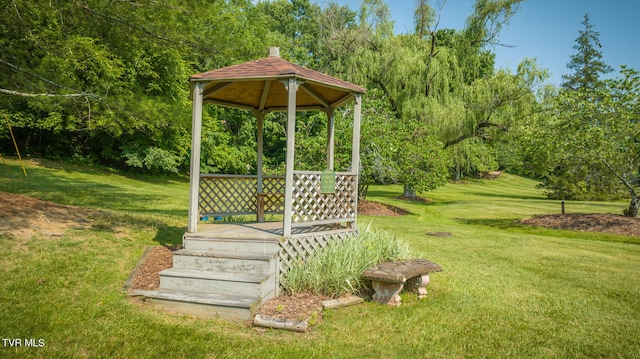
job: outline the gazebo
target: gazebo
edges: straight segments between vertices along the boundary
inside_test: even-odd
[[[189,210],[187,230],[183,237],[183,249],[174,253],[174,267],[160,273],[160,289],[137,293],[154,300],[166,309],[195,315],[248,320],[263,302],[279,294],[279,281],[296,261],[305,259],[319,249],[334,241],[343,241],[356,234],[360,125],[363,88],[328,75],[299,66],[280,58],[278,48],[271,48],[268,57],[190,76],[190,94],[193,104]],[[200,174],[202,111],[205,104],[253,111],[257,120],[257,167],[255,175]],[[297,111],[324,111],[327,115],[326,171],[303,171],[294,169],[296,118]],[[263,174],[263,126],[265,115],[273,111],[287,112],[286,155],[284,176],[267,176]],[[336,108],[354,102],[351,168],[344,172],[334,172],[334,113]],[[206,219],[233,215],[255,216],[255,222],[211,222]],[[265,221],[265,214],[273,214],[282,221]]]
[[[358,177],[361,95],[366,91],[360,87],[327,75],[291,63],[280,58],[278,48],[271,48],[269,57],[190,76],[193,110],[191,172],[188,233],[197,233],[199,220],[204,214],[212,216],[255,213],[258,222],[263,222],[265,212],[283,213],[282,232],[283,237],[290,237],[294,226],[322,225],[345,222],[355,225],[357,210],[357,175]],[[202,110],[203,103],[252,111],[257,119],[257,174],[254,182],[243,176],[233,178],[228,176],[200,175],[200,149]],[[298,171],[294,168],[296,111],[325,111],[328,117],[327,172],[323,174]],[[265,114],[275,111],[287,111],[286,169],[283,182],[277,177],[264,177],[263,172],[263,122]],[[319,181],[332,182],[329,177],[334,169],[334,109],[355,100],[353,126],[352,164],[350,172],[335,174],[335,187],[325,185],[323,194]],[[282,199],[282,206],[278,206],[278,199]],[[248,185],[255,188],[243,188]]]

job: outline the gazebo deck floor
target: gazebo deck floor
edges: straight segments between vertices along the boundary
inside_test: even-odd
[[[186,233],[190,238],[211,238],[230,239],[267,240],[280,241],[286,239],[283,235],[283,226],[282,222],[275,221],[273,222],[252,222],[230,223],[213,224],[203,223],[199,224],[195,233]],[[345,226],[337,226],[333,225],[313,225],[296,227],[292,228],[292,232],[291,237],[300,237],[318,235],[330,233],[353,232],[356,230]]]

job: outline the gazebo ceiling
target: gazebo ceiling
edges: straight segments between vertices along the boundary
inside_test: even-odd
[[[353,84],[307,68],[286,61],[276,55],[254,61],[247,62],[197,74],[190,76],[191,92],[195,82],[205,82],[203,97],[204,102],[226,107],[255,110],[278,111],[287,110],[288,94],[285,84],[291,78],[297,79],[300,85],[296,95],[297,110],[315,110],[338,107],[352,101],[354,93],[364,93],[365,89]]]

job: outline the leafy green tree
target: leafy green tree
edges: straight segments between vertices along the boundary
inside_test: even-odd
[[[630,207],[624,212],[633,216],[637,215],[637,175],[639,166],[637,149],[638,113],[637,105],[638,77],[636,71],[623,67],[619,78],[604,80],[599,78],[611,69],[601,61],[602,55],[597,49],[600,45],[597,34],[589,22],[589,18],[586,14],[583,23],[585,29],[576,40],[577,54],[573,55],[568,67],[574,70],[572,74],[565,76],[563,86],[557,95],[548,98],[551,112],[547,119],[534,126],[528,139],[537,153],[531,157],[543,179],[542,187],[546,189],[550,197],[589,200],[609,200],[623,198],[627,193],[631,196]]]
[[[602,86],[595,90],[583,89],[560,92],[555,115],[555,121],[546,133],[551,139],[551,150],[553,162],[567,166],[576,177],[567,177],[565,171],[558,173],[557,169],[551,170],[546,180],[559,183],[557,191],[567,188],[577,190],[563,182],[582,177],[580,182],[587,193],[591,189],[598,194],[609,194],[610,198],[620,197],[620,193],[627,192],[630,198],[630,205],[624,212],[627,216],[636,217],[640,203],[638,192],[640,185],[640,121],[640,105],[636,97],[640,90],[640,75],[634,70],[622,66],[621,77],[604,80]],[[595,166],[603,176],[597,182],[588,179]],[[592,101],[595,96],[599,101]]]
[[[0,112],[8,118],[15,131],[19,146],[29,155],[88,161],[152,172],[165,171],[173,172],[184,171],[188,168],[191,104],[188,98],[188,76],[195,73],[263,56],[265,52],[265,44],[275,42],[285,36],[268,30],[269,17],[257,10],[250,0],[211,2],[197,1],[186,3],[181,1],[143,2],[96,0],[79,2],[67,0],[48,2],[29,0],[17,0],[0,4],[0,69]],[[206,131],[204,142],[214,142],[217,154],[232,152],[231,142]],[[227,165],[215,164],[210,168],[244,168],[251,163],[251,156],[239,155],[234,159],[248,162],[241,166],[230,160]],[[221,157],[202,151],[205,161],[222,161]],[[210,120],[222,122],[214,110],[208,109]],[[0,131],[0,136],[7,136],[5,129]],[[233,131],[221,126],[222,131]]]
[[[281,55],[294,63],[307,67],[316,68],[321,59],[323,52],[320,48],[320,41],[318,40],[320,29],[320,25],[318,19],[322,11],[319,5],[313,3],[309,0],[276,0],[272,1],[257,2],[255,10],[265,15],[268,19],[268,25],[271,30],[279,35],[275,40],[278,42],[272,46],[280,46],[282,50]]]

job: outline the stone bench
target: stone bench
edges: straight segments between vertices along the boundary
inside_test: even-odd
[[[407,283],[407,289],[416,290],[420,299],[427,296],[426,286],[429,282],[429,273],[442,271],[442,266],[424,259],[413,259],[395,262],[387,262],[379,264],[366,270],[363,274],[363,278],[371,280],[374,291],[373,300],[380,303],[398,306],[402,303],[399,294]]]

